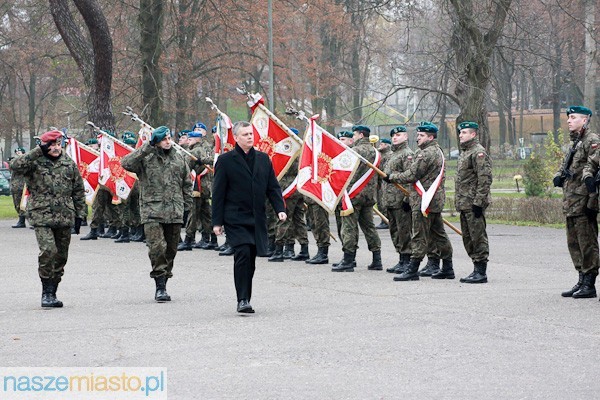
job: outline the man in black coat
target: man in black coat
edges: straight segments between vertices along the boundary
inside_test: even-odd
[[[267,154],[253,149],[254,135],[252,125],[244,120],[233,125],[233,133],[236,144],[235,149],[219,156],[214,170],[212,206],[212,222],[214,234],[221,235],[226,229],[228,242],[234,249],[234,277],[238,301],[237,312],[254,313],[250,303],[256,255],[263,256],[267,253],[268,243],[265,203],[268,198],[282,222],[287,218],[281,189],[277,180],[270,160]]]

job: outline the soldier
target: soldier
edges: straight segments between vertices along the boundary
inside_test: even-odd
[[[185,129],[179,133],[178,143],[182,148],[187,149],[189,148],[189,133],[192,131]]]
[[[570,106],[566,112],[568,118],[567,122],[570,133],[571,146],[561,167],[553,179],[554,186],[563,188],[563,212],[566,218],[566,231],[568,248],[575,268],[579,275],[578,283],[571,289],[562,293],[562,297],[585,298],[591,298],[596,297],[595,281],[598,274],[599,262],[598,231],[597,215],[598,211],[598,196],[594,180],[598,167],[600,137],[595,133],[587,131],[592,112],[589,108],[581,106]]]
[[[15,171],[11,171],[10,189],[13,201],[14,208],[18,215],[18,222],[11,228],[25,228],[26,226],[25,222],[26,218],[26,214],[24,210],[22,210],[20,206],[25,183],[24,177],[19,173]],[[26,149],[19,147],[14,150],[15,156],[17,157],[26,153]]]
[[[144,225],[152,270],[149,276],[154,279],[156,285],[155,300],[159,302],[171,301],[166,289],[166,282],[173,276],[172,271],[182,224],[184,210],[190,209],[192,201],[192,186],[189,169],[185,160],[172,146],[170,131],[166,126],[155,128],[149,141],[121,160],[123,168],[137,174],[140,186],[141,221]]]
[[[381,204],[382,208],[386,209],[388,214],[390,235],[395,248],[399,256],[399,262],[391,268],[386,269],[387,272],[394,273],[403,273],[410,261],[411,252],[410,247],[410,242],[412,230],[412,221],[410,201],[408,197],[394,185],[383,181],[381,192]],[[413,159],[413,152],[408,145],[408,134],[405,126],[399,126],[392,129],[390,133],[392,144],[392,154],[382,170],[388,175],[397,172],[403,172],[408,170]]]
[[[354,143],[354,134],[350,131],[341,131],[337,134],[337,138],[344,144],[349,147],[352,147]],[[335,211],[336,226],[338,238],[339,238],[343,246],[343,239],[341,233],[342,222],[341,213],[341,201],[336,208]],[[340,261],[332,264],[332,267],[335,267],[343,262],[343,257]]]
[[[315,201],[308,197],[305,197],[305,201],[308,207],[307,210],[307,215],[311,215],[312,226],[312,230],[311,230],[317,244],[318,252],[314,257],[305,261],[308,264],[329,264],[328,251],[330,244],[330,235],[329,214],[324,208]]]
[[[85,194],[83,181],[75,163],[63,153],[61,146],[63,133],[54,129],[41,135],[39,145],[28,153],[18,157],[11,162],[11,169],[23,175],[30,194],[27,206],[28,218],[35,231],[39,249],[38,264],[38,271],[42,284],[41,306],[45,308],[63,307],[63,303],[56,298],[57,289],[64,273],[71,237],[71,227],[75,225],[75,230],[78,235],[85,210]]]
[[[380,164],[379,169],[383,171],[385,167],[387,162],[392,155],[391,140],[387,138],[384,138],[379,141],[379,145],[378,150],[381,155],[381,160]],[[382,198],[383,191],[381,190],[382,188],[383,180],[378,175],[377,192],[377,206],[379,211],[385,216],[389,219],[389,216],[386,208],[383,203]],[[376,226],[376,229],[389,229],[388,224],[382,219],[379,225]]]
[[[487,283],[487,278],[486,272],[489,253],[489,245],[486,229],[485,210],[491,201],[492,167],[491,160],[484,148],[479,142],[477,137],[479,125],[471,121],[466,121],[458,124],[459,138],[461,151],[458,162],[457,174],[455,180],[455,206],[460,215],[463,244],[474,265],[474,271],[468,276],[459,280],[464,283]]]
[[[368,249],[372,252],[372,263],[368,266],[368,270],[382,270],[381,253],[381,242],[373,221],[373,209],[376,199],[377,178],[373,179],[376,173],[362,162],[349,184],[350,188],[359,180],[364,180],[366,184],[353,193],[350,189],[349,194],[355,212],[348,215],[341,214],[342,225],[341,230],[344,257],[341,263],[331,268],[335,272],[346,271],[353,272],[356,265],[355,258],[358,245],[359,225],[363,232],[368,245]],[[373,148],[369,140],[370,129],[366,126],[358,125],[352,128],[354,141],[353,150],[360,155],[371,162],[375,161],[377,150]]]
[[[421,194],[417,190],[411,194],[412,220],[411,256],[409,265],[403,273],[394,277],[394,281],[419,280],[418,267],[431,246],[435,246],[443,263],[442,269],[430,275],[435,279],[455,279],[452,261],[452,247],[444,228],[441,214],[445,200],[445,168],[444,155],[436,140],[438,127],[430,122],[426,121],[420,123],[417,127],[417,143],[419,148],[414,156],[413,162],[408,170],[403,172],[394,172],[384,179],[388,182],[395,182],[403,184],[416,183]],[[434,193],[431,202],[427,204],[422,203],[421,195],[425,192]],[[429,210],[428,216],[423,215],[424,210]]]
[[[122,201],[117,206],[120,212],[122,225],[119,236],[115,241],[115,243],[128,243],[131,241],[131,237],[130,233],[136,228],[136,234],[138,225],[140,225],[139,200],[139,185],[136,180],[127,199]],[[122,141],[127,145],[135,147],[137,140],[134,133],[127,131],[122,134]]]

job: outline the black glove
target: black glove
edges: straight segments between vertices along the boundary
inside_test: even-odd
[[[408,212],[412,211],[411,210],[411,207],[409,203],[407,202],[402,202],[402,207],[403,211]]]
[[[386,177],[382,177],[382,180],[386,182],[387,183],[391,183],[391,181],[389,177],[389,175],[384,176]]]
[[[39,146],[42,151],[43,154],[46,155],[49,153],[50,144],[52,144],[49,142],[44,144],[40,143]]]
[[[559,177],[561,176],[557,176],[553,178],[553,183],[555,187],[562,187],[564,182],[563,178]]]
[[[589,219],[593,221],[597,219],[598,211],[587,207],[584,208],[584,213],[588,218]]]
[[[472,211],[475,217],[478,218],[482,217],[483,213],[483,208],[481,207],[476,205],[472,205]]]
[[[594,182],[594,178],[590,177],[586,177],[584,181],[587,189],[589,193],[595,193],[596,191],[596,186]]]
[[[78,235],[80,234],[80,230],[82,223],[82,219],[78,217],[75,218],[74,227],[74,232]]]

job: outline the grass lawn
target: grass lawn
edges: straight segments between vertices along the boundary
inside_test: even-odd
[[[0,196],[0,219],[17,219],[17,214],[14,208],[12,198],[11,196]]]

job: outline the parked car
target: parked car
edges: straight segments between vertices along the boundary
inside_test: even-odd
[[[9,181],[5,178],[3,174],[0,174],[0,195],[4,195],[9,196],[11,193],[10,189],[10,185]]]
[[[6,180],[10,182],[11,178],[11,173],[9,169],[7,168],[0,168],[0,175],[6,179]]]
[[[459,150],[457,149],[453,150],[452,149],[449,153],[449,159],[451,160],[460,158],[459,157]]]

